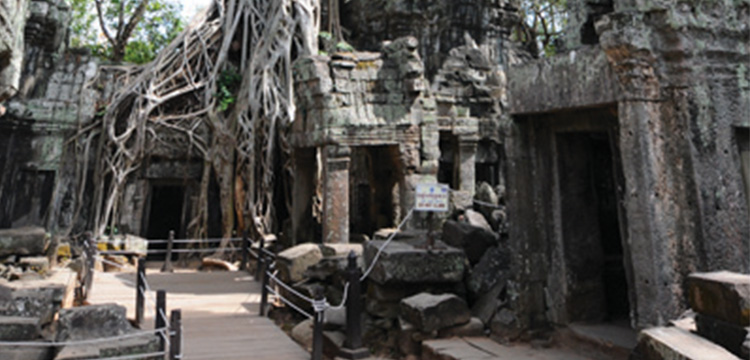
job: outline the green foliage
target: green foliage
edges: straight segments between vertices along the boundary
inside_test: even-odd
[[[224,112],[236,101],[235,93],[238,89],[242,79],[242,75],[232,68],[228,68],[222,72],[217,82],[217,91],[214,95],[218,100],[218,110]]]
[[[163,0],[150,0],[143,17],[137,24],[133,33],[127,41],[123,61],[140,64],[149,62],[183,30],[184,26],[181,17],[181,5]],[[70,0],[72,12],[70,46],[78,48],[88,48],[94,55],[104,59],[113,59],[112,43],[108,42],[100,27],[94,0]],[[103,19],[112,36],[115,36],[116,30],[120,24],[120,9],[124,10],[123,17],[124,21],[129,21],[141,1],[132,0],[111,0],[103,2]]]
[[[520,8],[522,23],[519,28],[513,30],[513,36],[514,40],[532,45],[541,55],[550,56],[554,55],[557,51],[558,44],[562,41],[563,31],[567,25],[568,17],[567,4],[567,0],[522,0]]]

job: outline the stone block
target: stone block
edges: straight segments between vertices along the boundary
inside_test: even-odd
[[[37,339],[40,335],[40,326],[38,318],[10,316],[0,316],[0,341],[28,341]]]
[[[378,260],[368,278],[380,284],[407,283],[435,283],[458,282],[463,280],[465,256],[464,252],[459,249],[448,246],[441,242],[436,242],[436,249],[430,250],[416,247],[408,243],[394,241],[384,248]],[[365,245],[365,263],[369,267],[378,251],[383,245],[383,241],[372,240]]]
[[[367,298],[365,302],[365,308],[367,313],[381,318],[391,319],[395,319],[398,315],[400,310],[400,301],[378,301],[373,299]]]
[[[463,337],[479,337],[484,335],[485,326],[483,322],[478,318],[472,317],[468,323],[447,328],[438,331],[438,338]]]
[[[505,340],[515,340],[522,334],[522,330],[515,314],[508,309],[502,308],[493,317],[489,325],[492,334],[495,336]]]
[[[468,259],[471,264],[477,264],[490,246],[491,247],[498,244],[499,238],[496,234],[481,227],[477,227],[465,222],[460,222],[452,220],[448,220],[443,224],[442,241],[451,246],[463,249]]]
[[[479,318],[484,324],[489,324],[501,304],[499,297],[505,286],[504,282],[503,284],[497,284],[491,288],[488,292],[482,294],[474,304],[471,310],[472,316]]]
[[[0,359],[7,360],[48,360],[52,358],[54,351],[53,347],[34,348],[26,347],[11,347],[9,346],[0,348]]]
[[[421,293],[402,300],[400,304],[400,316],[405,320],[412,324],[422,332],[429,332],[467,323],[471,317],[470,311],[464,300],[453,294],[448,294],[436,295],[425,293]]]
[[[313,337],[313,326],[314,324],[312,319],[307,319],[297,324],[297,325],[292,328],[291,335],[292,339],[294,340],[307,351],[311,351],[312,347]]]
[[[658,327],[640,331],[638,343],[631,356],[631,359],[638,360],[704,360],[708,359],[715,360],[738,360],[739,358],[735,356],[725,349],[699,336],[675,327]]]
[[[304,279],[304,273],[309,267],[318,263],[323,257],[322,252],[319,245],[310,243],[306,243],[295,246],[282,252],[277,255],[277,265],[279,268],[281,279],[286,282],[298,282]]]
[[[114,304],[104,304],[102,305],[92,305],[60,310],[59,315],[57,341],[71,341],[93,339],[107,337],[113,337],[133,332],[135,330],[126,317],[126,308],[122,306]]]
[[[708,273],[695,273],[688,276],[688,288],[689,302],[692,309],[698,313],[708,315],[732,324],[744,326],[750,326],[750,275],[746,275],[723,271]]]
[[[32,271],[37,273],[44,274],[48,273],[50,268],[49,259],[46,257],[38,256],[40,257],[24,257],[19,260],[18,264],[27,269],[27,271]]]
[[[343,332],[337,331],[323,331],[323,354],[327,357],[332,359],[336,357],[340,352],[345,342],[346,336]]]
[[[50,241],[44,229],[40,227],[24,227],[26,228],[8,229],[0,230],[0,256],[14,255],[44,255]]]
[[[505,245],[500,245],[489,248],[483,255],[479,262],[472,269],[467,281],[467,288],[470,294],[477,297],[489,291],[497,284],[504,285],[510,276],[510,267],[511,259],[509,251]]]
[[[697,314],[695,317],[696,330],[699,335],[723,347],[739,357],[748,358],[750,354],[743,353],[743,344],[750,333],[750,328],[737,325],[726,322],[707,315]]]

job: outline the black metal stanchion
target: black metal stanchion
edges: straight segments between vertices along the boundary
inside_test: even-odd
[[[161,272],[173,272],[172,262],[171,264],[172,259],[173,245],[175,234],[174,230],[170,230],[168,238],[166,254],[164,263],[161,269]]]
[[[240,270],[245,271],[249,270],[248,269],[248,261],[249,243],[248,230],[244,230],[243,233],[242,239],[241,254],[242,252],[241,257]]]
[[[265,249],[265,240],[263,236],[261,236],[260,239],[258,253],[258,261],[255,278],[260,280],[262,275],[263,277],[262,268],[263,264],[262,263],[262,259],[266,259],[264,247]]]
[[[177,360],[182,359],[182,342],[183,338],[182,327],[181,309],[172,310],[170,317],[170,327],[171,331],[170,342],[170,360]]]
[[[136,317],[135,321],[140,328],[143,325],[144,319],[145,291],[145,258],[140,258],[142,259],[138,259],[138,266],[136,276],[137,277],[136,282]]]
[[[370,353],[368,349],[362,346],[362,311],[361,284],[360,282],[361,272],[357,264],[357,255],[352,251],[348,256],[348,262],[347,273],[349,285],[348,290],[348,296],[346,302],[346,337],[343,348],[341,350],[339,356],[345,359],[363,359],[369,357]]]
[[[158,290],[156,300],[155,326],[156,330],[166,327],[166,290]],[[167,331],[164,336],[160,338],[160,351],[166,351],[166,337],[170,335]]]
[[[265,310],[267,305],[268,299],[269,274],[268,273],[269,269],[269,265],[270,259],[261,251],[259,251],[259,263],[260,265],[258,271],[261,272],[262,279],[261,286],[262,286],[261,293],[261,298],[259,314],[261,316],[265,316]]]
[[[313,306],[314,312],[313,344],[311,356],[311,360],[323,360],[323,331],[324,311],[316,308],[317,307]],[[319,287],[315,289],[315,301],[320,303],[325,301],[322,288]]]

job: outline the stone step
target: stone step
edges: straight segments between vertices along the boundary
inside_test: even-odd
[[[590,359],[613,360],[627,360],[630,354],[637,344],[637,332],[625,324],[605,323],[598,323],[596,324],[570,324],[567,328],[559,330],[555,336],[558,343],[562,346],[568,348],[573,349],[582,354],[586,354]]]
[[[703,360],[707,359],[716,360],[738,360],[740,359],[722,347],[707,340],[699,336],[675,327],[660,327],[643,330],[639,335],[639,342],[632,356],[632,360]]]
[[[744,326],[750,326],[750,275],[722,271],[709,273],[693,273],[688,276],[688,289],[690,306],[697,313],[711,316],[729,323]]]
[[[40,336],[40,319],[31,317],[9,316],[0,316],[0,341],[28,341],[38,339]]]
[[[534,347],[528,344],[522,344],[502,345],[486,337],[472,337],[470,338],[455,338],[424,341],[422,345],[422,360],[495,360],[499,359],[506,360],[589,360],[590,358],[579,355],[573,350],[562,348],[556,348]]]

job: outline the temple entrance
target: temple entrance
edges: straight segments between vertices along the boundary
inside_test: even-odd
[[[152,184],[148,211],[146,217],[145,230],[145,237],[148,239],[168,239],[169,231],[174,230],[176,239],[184,236],[183,223],[184,213],[185,187],[180,185],[166,184]],[[166,243],[149,243],[149,250],[162,250],[166,249]],[[160,259],[164,259],[164,254],[149,255],[149,258]]]
[[[371,237],[378,228],[393,227],[398,216],[399,190],[398,186],[400,179],[401,169],[399,163],[399,146],[367,146],[353,148],[351,157],[350,180],[350,235],[363,234]]]
[[[557,179],[559,195],[559,229],[562,239],[567,284],[566,305],[567,318],[569,322],[615,321],[628,319],[630,309],[619,213],[619,200],[613,144],[608,132],[568,132],[556,134],[557,170]]]

